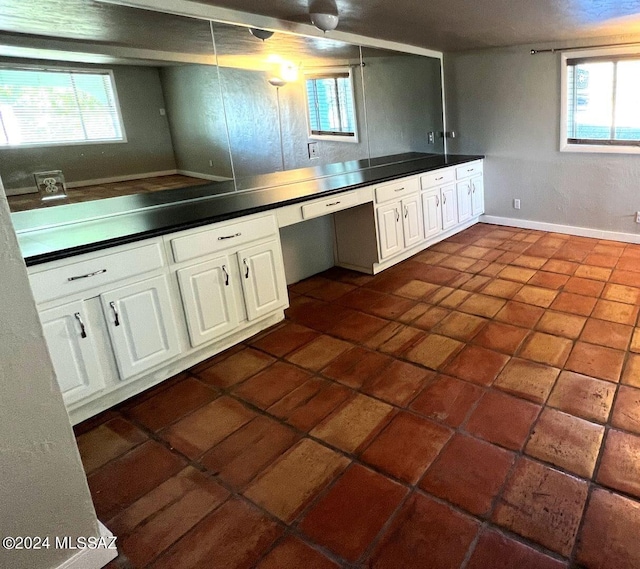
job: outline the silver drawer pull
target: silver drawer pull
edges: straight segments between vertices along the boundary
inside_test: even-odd
[[[473,168],[471,168],[466,171],[468,172],[472,172],[476,169]]]
[[[80,314],[80,313],[76,312],[74,315],[75,318],[79,324],[81,331],[81,338],[87,338],[87,336],[85,326]]]
[[[341,201],[338,201],[334,202],[326,204],[326,207],[330,207],[338,205],[342,202]]]
[[[221,268],[224,274],[225,278],[225,286],[229,286],[229,274],[227,270],[226,265],[222,265],[222,267]]]
[[[239,232],[233,235],[225,236],[218,237],[218,240],[225,240],[230,239],[241,236],[241,232]]]
[[[444,176],[441,176],[434,179],[437,181],[444,179]]]
[[[405,187],[400,187],[402,188],[398,188],[393,191],[397,192],[400,192],[405,190]]]
[[[111,301],[109,304],[113,312],[115,320],[114,321],[114,325],[116,326],[120,326],[119,315],[119,314],[114,301]]]
[[[107,272],[107,269],[102,269],[97,271],[82,275],[70,277],[68,279],[69,282],[77,280],[91,277],[102,274]]]

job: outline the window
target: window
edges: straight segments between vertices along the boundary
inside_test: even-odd
[[[640,152],[640,54],[624,54],[619,48],[614,50],[603,50],[563,54],[563,106],[561,150],[589,152]]]
[[[112,75],[110,71],[0,67],[0,146],[46,146],[51,145],[126,141]]]
[[[311,138],[318,138],[358,142],[354,94],[351,69],[331,69],[329,70],[306,72],[305,77],[309,131]]]

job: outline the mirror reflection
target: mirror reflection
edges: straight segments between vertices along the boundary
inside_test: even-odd
[[[31,45],[10,46],[9,34],[0,33],[0,173],[13,211],[196,186],[206,195],[278,185],[444,152],[440,59],[358,46],[325,38],[313,38],[162,14],[112,5],[102,5],[101,20],[112,20],[108,30],[118,30],[116,38],[102,37],[93,42],[68,41],[56,44],[54,52],[46,41],[34,38]],[[79,9],[85,0],[64,0]],[[164,41],[151,31],[162,25]]]

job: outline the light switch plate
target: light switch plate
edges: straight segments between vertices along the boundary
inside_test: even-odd
[[[311,142],[309,143],[308,144],[308,151],[309,159],[315,159],[319,158],[318,142]]]

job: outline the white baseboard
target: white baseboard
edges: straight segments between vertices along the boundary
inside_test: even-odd
[[[79,187],[100,185],[104,184],[137,180],[155,177],[173,175],[177,174],[179,170],[174,169],[167,170],[117,176],[95,179],[91,179],[72,182],[66,182],[66,187],[70,189]],[[37,193],[38,189],[34,186],[10,189],[6,190],[7,196],[20,195],[32,193]]]
[[[232,178],[201,173],[199,172],[183,170],[178,169],[176,172],[178,174],[191,177],[204,179],[214,181],[227,181],[232,180]]]
[[[111,561],[117,557],[118,551],[115,549],[99,548],[101,549],[82,549],[55,569],[100,569],[105,566]],[[98,520],[99,530],[99,536],[109,539],[113,538],[113,534]]]
[[[566,234],[578,236],[632,243],[640,243],[640,234],[618,232],[551,223],[487,215],[482,215],[479,222],[530,229]]]

